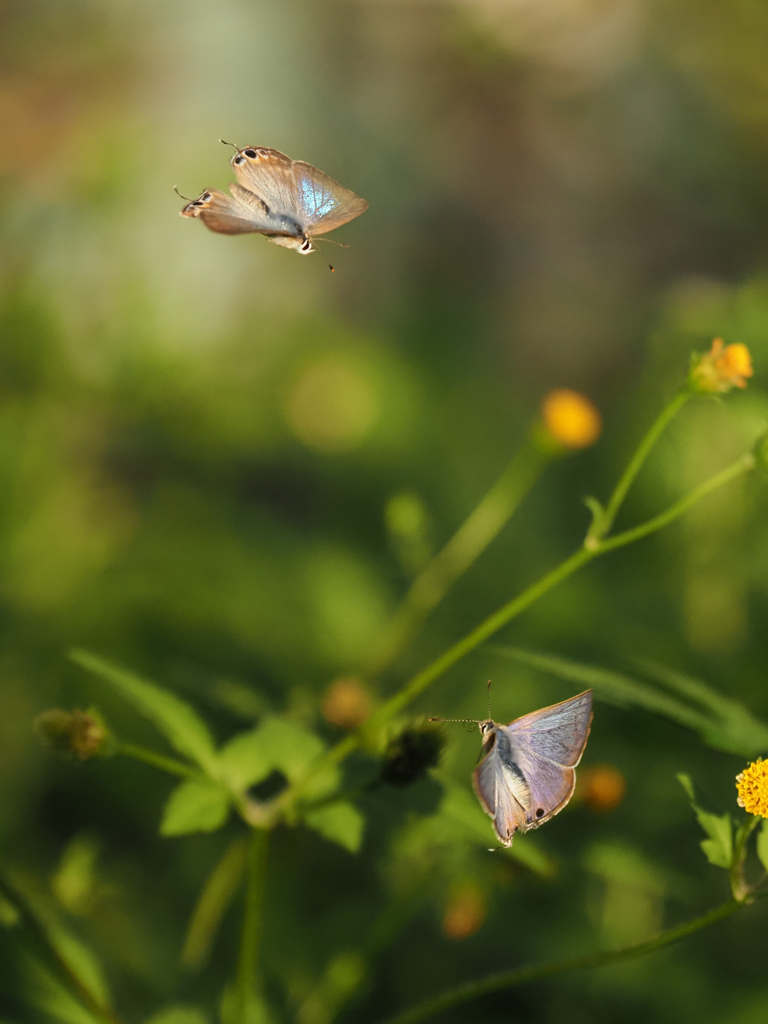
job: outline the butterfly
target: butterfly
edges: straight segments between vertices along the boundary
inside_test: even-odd
[[[588,690],[563,702],[530,713],[504,726],[490,719],[477,722],[483,739],[482,760],[473,773],[473,787],[483,809],[492,819],[496,835],[505,847],[511,846],[516,831],[524,832],[542,825],[565,807],[574,792],[575,771],[586,745],[592,721],[592,690]]]
[[[212,231],[224,234],[260,233],[273,243],[306,254],[314,251],[312,237],[333,230],[363,213],[369,207],[367,202],[306,162],[296,161],[273,149],[249,146],[242,149],[236,147],[231,162],[238,183],[230,184],[231,197],[214,189],[207,189],[181,209],[181,216],[200,219]]]

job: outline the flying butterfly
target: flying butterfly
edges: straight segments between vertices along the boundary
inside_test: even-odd
[[[230,160],[238,183],[229,184],[231,195],[212,189],[207,189],[180,210],[182,216],[200,219],[212,231],[224,234],[260,233],[276,244],[306,254],[315,251],[311,240],[321,233],[331,231],[362,214],[369,207],[367,202],[306,162],[296,161],[273,149],[251,146],[241,149],[231,143],[225,143],[234,146],[236,152]]]
[[[542,825],[566,806],[575,789],[575,771],[586,745],[592,721],[592,691],[588,690],[563,702],[532,712],[506,725],[498,724],[490,718],[476,722],[483,738],[482,760],[473,773],[473,787],[483,809],[492,819],[496,835],[505,847],[511,846],[516,831],[524,832]]]

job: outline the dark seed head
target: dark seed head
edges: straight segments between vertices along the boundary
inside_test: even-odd
[[[390,785],[401,787],[416,781],[429,769],[437,765],[444,740],[441,730],[424,722],[407,728],[391,741],[387,750],[381,773],[382,780]]]

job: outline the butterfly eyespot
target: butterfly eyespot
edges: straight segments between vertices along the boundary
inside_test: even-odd
[[[543,808],[537,808],[535,814],[535,815],[537,819],[541,818],[544,814],[545,812]]]
[[[202,201],[209,201],[211,198],[211,194],[209,193],[205,193],[201,198]]]
[[[188,205],[196,207],[200,207],[204,205],[202,201],[201,200],[197,200]]]
[[[242,164],[244,162],[244,158],[239,155],[234,158],[234,163],[238,165]]]
[[[252,149],[247,149],[243,151],[246,156],[252,159],[258,158],[258,155],[256,151]]]

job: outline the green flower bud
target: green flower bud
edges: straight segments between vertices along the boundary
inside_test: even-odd
[[[36,717],[34,724],[37,734],[50,749],[65,756],[73,756],[80,760],[86,760],[96,756],[103,756],[107,751],[109,732],[100,717],[92,708],[86,711],[76,709],[71,713],[58,708],[53,708],[45,711]]]

